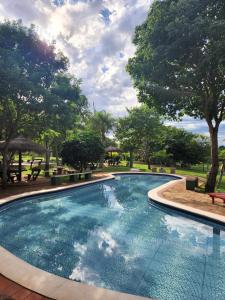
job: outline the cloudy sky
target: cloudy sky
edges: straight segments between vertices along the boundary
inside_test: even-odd
[[[146,17],[152,0],[31,0],[0,0],[0,20],[9,19],[22,19],[25,25],[35,24],[38,32],[42,38],[50,41],[55,40],[56,46],[60,49],[69,57],[71,66],[71,72],[83,80],[82,88],[89,101],[91,107],[94,105],[97,110],[105,110],[110,112],[117,116],[123,116],[126,112],[126,107],[131,107],[137,105],[137,100],[135,91],[132,87],[131,79],[125,70],[128,58],[134,54],[135,48],[132,42],[135,26],[142,23]],[[193,120],[190,118],[185,118],[185,120],[179,124],[173,123],[175,125],[197,133],[207,133],[207,127],[204,122]],[[220,134],[220,143],[223,143],[225,129],[225,125],[222,124]]]

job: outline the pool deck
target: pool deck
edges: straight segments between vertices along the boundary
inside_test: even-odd
[[[109,290],[75,282],[46,272],[35,267],[18,258],[0,246],[0,272],[3,276],[0,275],[0,296],[4,292],[9,296],[14,296],[7,292],[7,288],[3,289],[4,284],[11,286],[12,292],[21,291],[21,296],[24,292],[25,298],[12,298],[15,299],[43,299],[88,300],[147,300],[151,299]],[[185,191],[185,178],[181,177],[179,180],[169,182],[153,190],[148,193],[149,198],[159,203],[191,213],[202,216],[225,223],[225,207],[219,203],[213,206],[210,202],[210,198],[206,195],[188,191]],[[17,198],[51,191],[59,191],[67,188],[89,184],[85,182],[66,186],[54,187],[44,186],[41,190],[40,188],[35,191],[25,190],[25,193],[18,195],[14,193],[8,196],[0,197],[0,204],[10,201],[16,200]],[[112,174],[102,174],[91,181],[98,182],[113,178]],[[123,174],[132,172],[120,172]],[[9,277],[12,281],[8,280]]]
[[[212,199],[208,195],[208,194],[191,191],[186,190],[185,184],[184,182],[180,182],[175,184],[171,189],[171,187],[166,190],[162,193],[161,193],[164,198],[168,200],[170,200],[174,202],[184,204],[191,207],[195,208],[200,209],[203,211],[214,213],[223,216],[225,216],[225,205],[221,199],[217,199],[215,200],[215,204],[212,204]]]
[[[10,280],[2,275],[0,275],[0,299],[3,300],[50,300],[50,298],[45,297],[25,288],[22,286]]]

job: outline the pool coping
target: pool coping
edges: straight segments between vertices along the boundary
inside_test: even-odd
[[[47,272],[31,265],[28,263],[17,257],[4,248],[0,246],[0,273],[4,276],[28,289],[45,296],[53,299],[86,300],[137,300],[152,299],[144,297],[129,294],[76,282]],[[178,182],[184,181],[185,177],[174,174],[143,172],[114,172],[109,174],[107,177],[86,182],[73,184],[73,185],[38,191],[28,192],[14,196],[8,197],[1,201],[0,202],[0,207],[5,204],[11,202],[24,198],[37,195],[53,193],[59,191],[67,190],[108,180],[116,178],[114,175],[131,174],[162,175],[177,178],[177,180],[171,181],[160,186],[148,192],[149,199],[164,205],[180,210],[195,214],[212,219],[214,221],[218,221],[218,217],[222,217],[221,216],[211,213],[204,212],[193,208],[164,199],[160,194],[166,189],[173,186]],[[220,222],[225,222],[225,218],[220,218]]]
[[[45,271],[34,266],[17,257],[0,245],[0,274],[28,289],[52,299],[73,300],[148,300],[152,298],[143,297],[111,290],[73,281],[53,274]],[[109,174],[107,177],[86,182],[78,183],[67,186],[37,191],[23,193],[15,196],[10,196],[0,201],[0,207],[17,200],[37,195],[53,193],[59,191],[67,190],[110,180],[115,178],[114,174],[119,174],[117,173]],[[128,174],[133,172],[126,172]],[[125,172],[119,172],[121,174]]]
[[[165,199],[161,194],[169,188],[171,188],[177,184],[177,183],[176,179],[175,181],[171,181],[156,188],[149,191],[148,194],[148,198],[152,201],[161,205],[163,205],[174,209],[180,211],[188,213],[188,214],[203,218],[220,224],[225,225],[225,216],[220,215],[215,213],[204,211],[200,209],[196,208],[183,204],[171,200]],[[186,179],[185,177],[179,176],[182,178],[178,181],[180,182],[184,182],[185,184]]]

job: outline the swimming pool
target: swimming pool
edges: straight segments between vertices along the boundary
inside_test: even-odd
[[[12,253],[39,268],[66,278],[118,291],[159,299],[225,299],[225,227],[205,221],[204,222],[166,208],[161,208],[150,203],[147,197],[147,191],[170,181],[172,177],[157,175],[128,174],[130,175],[117,175],[114,180],[110,180],[60,192],[41,195],[20,200],[0,207],[0,244]]]

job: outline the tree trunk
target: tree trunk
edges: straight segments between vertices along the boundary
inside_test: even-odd
[[[130,151],[130,168],[133,168],[133,151]]]
[[[148,168],[150,171],[151,167],[150,159],[147,160]]]
[[[59,146],[55,145],[55,152],[56,160],[56,164],[59,165],[59,158],[58,147]]]
[[[45,145],[46,149],[45,156],[45,171],[49,171],[49,166],[50,158],[50,154],[48,142],[46,139]]]
[[[19,170],[18,181],[21,181],[22,179],[22,153],[23,152],[19,151],[19,169],[18,167]]]
[[[207,180],[205,187],[205,191],[208,192],[214,192],[216,184],[216,180],[218,172],[219,167],[218,150],[218,130],[219,124],[216,124],[215,127],[208,123],[210,136],[211,146],[211,167]]]
[[[3,158],[2,174],[2,187],[5,188],[6,188],[8,176],[7,172],[8,168],[8,144],[6,141],[6,144],[3,150],[3,154],[2,152]]]

